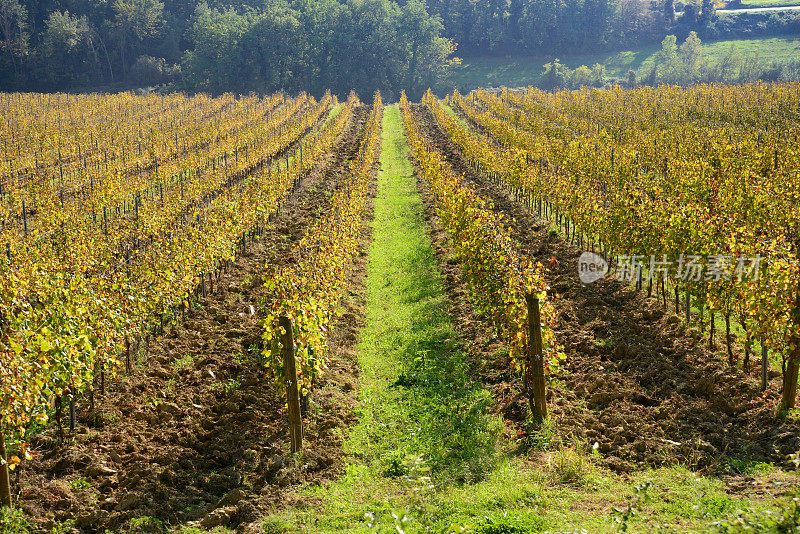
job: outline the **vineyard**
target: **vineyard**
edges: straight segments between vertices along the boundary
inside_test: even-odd
[[[634,513],[657,514],[633,493],[626,506],[619,489],[571,520],[542,504],[550,487],[578,487],[589,471],[618,485],[678,467],[725,483],[717,495],[756,514],[795,485],[800,436],[797,401],[800,342],[800,84],[566,90],[455,93],[385,106],[378,93],[371,99],[274,95],[263,97],[107,94],[0,94],[0,221],[0,498],[8,532],[263,532],[394,531],[493,532],[497,501],[508,498],[512,533],[590,526],[596,531],[625,530]],[[681,528],[701,529],[736,512],[734,504],[681,520]],[[484,511],[469,508],[452,495],[472,485],[488,495]],[[499,496],[508,477],[538,498]],[[754,465],[770,467],[770,477],[751,476]],[[663,502],[674,501],[665,483]]]

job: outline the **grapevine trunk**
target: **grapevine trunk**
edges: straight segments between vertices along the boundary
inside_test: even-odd
[[[4,433],[0,430],[0,507],[11,507],[11,495],[10,482]]]

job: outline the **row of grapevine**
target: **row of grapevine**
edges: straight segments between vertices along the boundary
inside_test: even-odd
[[[9,191],[31,180],[59,179],[68,190],[84,172],[100,166],[114,168],[126,173],[152,169],[182,153],[195,152],[216,145],[217,140],[229,138],[241,130],[277,122],[277,114],[290,115],[309,102],[307,95],[291,100],[278,95],[262,99],[254,97],[237,99],[229,95],[214,99],[201,95],[188,99],[177,94],[156,101],[151,97],[136,97],[126,94],[105,95],[99,103],[94,95],[59,98],[64,95],[55,95],[57,103],[36,104],[30,101],[12,106],[8,121],[0,132],[3,148],[0,164],[0,179]],[[24,105],[28,106],[24,118],[15,116]],[[68,122],[62,118],[67,111],[71,114]]]
[[[281,267],[268,266],[264,284],[268,291],[265,307],[263,352],[269,372],[275,379],[279,391],[283,391],[289,378],[285,376],[281,341],[283,328],[280,324],[280,317],[288,317],[292,322],[297,374],[296,380],[301,393],[306,396],[327,367],[328,354],[327,337],[333,321],[337,316],[341,299],[346,286],[350,263],[358,252],[359,240],[363,228],[362,219],[369,195],[377,149],[380,145],[380,131],[383,109],[380,93],[376,93],[358,156],[350,165],[349,171],[330,200],[330,205],[326,213],[313,224],[293,249],[292,256],[297,259],[296,263]]]
[[[652,276],[680,278],[672,259],[693,257],[717,262],[718,275],[675,280],[687,294],[687,316],[691,297],[700,307],[723,314],[727,324],[736,317],[746,332],[745,343],[747,355],[755,341],[783,356],[785,369],[783,411],[795,406],[797,370],[800,365],[800,284],[799,260],[800,151],[795,138],[800,130],[800,85],[758,85],[731,88],[713,87],[640,89],[548,94],[532,90],[519,96],[507,93],[498,96],[478,91],[467,99],[455,92],[447,100],[477,131],[455,120],[432,96],[425,101],[464,154],[532,206],[544,202],[567,229],[596,242],[606,252],[639,259]],[[759,272],[743,272],[754,264],[742,265],[742,257],[757,260]],[[755,107],[770,101],[771,115]],[[728,337],[730,365],[736,362]],[[658,268],[649,266],[650,258],[658,259]]]
[[[190,207],[168,231],[150,235],[146,243],[123,253],[112,240],[92,241],[92,233],[78,229],[72,234],[65,231],[63,240],[50,242],[57,254],[37,256],[43,245],[29,241],[8,261],[0,262],[0,318],[3,333],[0,342],[0,432],[23,431],[32,419],[44,421],[55,397],[65,395],[73,400],[80,392],[93,389],[97,372],[116,373],[121,356],[134,341],[162,324],[165,316],[175,316],[177,310],[185,307],[190,296],[241,249],[250,235],[269,224],[301,177],[322,160],[348,125],[359,99],[353,94],[334,118],[318,125],[298,143],[293,137],[282,138],[286,144],[267,148],[274,154],[293,149],[294,154],[283,159],[265,159],[262,164],[230,176],[211,194],[181,201]],[[142,210],[137,213],[142,227],[155,226],[150,219],[159,218],[158,210]],[[334,102],[326,97],[327,104],[316,114],[321,118]],[[81,256],[96,258],[92,264],[81,263]]]
[[[36,254],[43,255],[50,245],[54,235],[85,232],[87,239],[105,242],[137,239],[141,233],[153,233],[159,229],[158,223],[142,228],[139,215],[149,210],[159,216],[154,218],[145,213],[144,219],[153,222],[171,221],[179,211],[188,212],[186,207],[203,199],[238,173],[249,173],[293,144],[313,126],[333,102],[329,94],[319,103],[297,117],[296,112],[306,99],[301,98],[284,113],[276,113],[271,122],[263,121],[247,131],[238,131],[228,139],[221,138],[206,151],[179,155],[169,160],[154,160],[153,166],[146,173],[105,166],[93,167],[81,179],[82,195],[65,203],[64,190],[56,179],[31,182],[21,190],[15,190],[3,196],[3,225],[1,239],[5,242],[7,255],[13,256],[32,242],[36,244]],[[94,261],[85,257],[84,263]]]
[[[529,334],[529,309],[526,302],[526,295],[534,295],[540,304],[542,329],[542,354],[540,371],[543,397],[543,374],[558,363],[561,357],[552,328],[555,315],[552,305],[547,299],[547,285],[544,279],[542,266],[520,255],[516,250],[502,216],[493,210],[491,202],[481,197],[472,188],[462,184],[462,178],[456,175],[435,149],[430,149],[418,132],[407,101],[404,95],[400,103],[404,118],[407,136],[420,173],[431,189],[438,215],[449,234],[455,252],[461,261],[460,265],[469,283],[478,305],[499,328],[509,348],[512,363],[516,370],[523,373],[529,385],[535,386],[535,367],[539,362],[530,360],[530,349],[533,342]],[[542,417],[547,411],[535,406],[535,411]]]

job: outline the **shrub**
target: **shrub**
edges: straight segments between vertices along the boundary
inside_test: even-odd
[[[180,66],[176,65],[168,65],[164,58],[159,58],[143,55],[138,58],[131,69],[131,78],[135,83],[147,86],[168,83],[174,81],[178,74],[180,74]]]
[[[549,465],[551,477],[555,483],[567,485],[580,486],[587,482],[592,468],[589,460],[577,444],[574,448],[566,448],[557,452],[553,453],[549,461]]]
[[[630,87],[635,87],[637,84],[637,78],[636,71],[632,69],[630,69],[627,74],[627,85]]]
[[[768,511],[757,514],[747,515],[741,515],[733,519],[728,519],[714,523],[708,531],[717,534],[793,533],[800,531],[800,496],[795,496],[782,505],[782,509],[775,511]]]
[[[25,516],[23,515],[22,510],[10,508],[0,508],[0,532],[7,534],[29,534],[33,532],[32,527]]]

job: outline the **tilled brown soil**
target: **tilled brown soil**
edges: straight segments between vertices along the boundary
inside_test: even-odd
[[[774,417],[779,397],[774,383],[763,395],[756,380],[742,371],[728,368],[723,351],[713,352],[689,333],[678,317],[663,308],[659,301],[614,280],[603,280],[587,286],[579,281],[577,267],[580,248],[567,244],[542,221],[479,174],[472,171],[457,146],[449,140],[426,107],[413,106],[415,119],[457,172],[482,195],[493,200],[495,209],[503,213],[521,252],[549,267],[547,275],[557,313],[556,332],[567,358],[548,392],[550,410],[557,424],[556,438],[567,444],[575,440],[592,446],[596,442],[606,467],[625,473],[639,467],[681,464],[695,469],[734,474],[751,462],[773,462],[785,465],[787,455],[800,449],[800,426]],[[492,332],[472,316],[468,293],[429,201],[427,211],[435,243],[443,263],[454,309],[466,331],[464,337],[470,343],[477,374],[492,388],[499,410],[523,438],[527,405],[521,394],[521,380],[509,371],[509,361]]]
[[[213,283],[215,291],[164,336],[155,340],[132,374],[109,383],[105,397],[98,396],[94,423],[81,401],[76,432],[59,446],[55,429],[48,429],[32,439],[35,459],[22,465],[19,506],[46,532],[57,522],[73,519],[77,528],[89,533],[128,528],[136,518],[151,517],[147,532],[159,532],[169,525],[192,522],[206,528],[222,525],[242,531],[261,532],[257,519],[270,508],[295,504],[293,486],[319,483],[343,473],[342,431],[352,424],[358,366],[354,348],[363,319],[366,252],[371,233],[365,224],[361,252],[351,268],[349,290],[343,302],[343,314],[331,330],[331,366],[313,393],[310,410],[304,420],[306,450],[294,459],[290,454],[285,405],[260,361],[260,307],[265,295],[262,282],[265,265],[289,262],[291,248],[302,236],[309,224],[326,210],[330,196],[356,156],[371,107],[361,105],[327,160],[309,173],[270,229],[235,260],[230,270]]]

